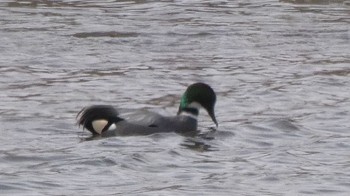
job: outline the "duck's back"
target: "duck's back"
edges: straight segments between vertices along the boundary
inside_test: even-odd
[[[178,115],[176,116],[164,116],[154,112],[141,110],[143,111],[138,111],[130,113],[124,114],[122,117],[129,123],[145,127],[148,127],[163,130],[158,132],[189,132],[196,131],[197,129],[197,120],[194,118],[187,116]]]

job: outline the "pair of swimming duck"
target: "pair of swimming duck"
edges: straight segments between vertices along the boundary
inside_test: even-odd
[[[188,133],[197,131],[198,117],[200,108],[204,108],[208,113],[214,123],[218,126],[214,112],[214,108],[216,101],[216,95],[213,89],[208,85],[204,83],[195,83],[189,86],[181,98],[179,109],[176,116],[163,116],[159,114],[151,112],[146,112],[140,119],[140,116],[134,118],[126,119],[121,118],[114,107],[107,105],[95,105],[83,108],[77,115],[77,119],[79,126],[81,125],[85,129],[89,130],[94,135],[111,136],[124,135],[122,136],[131,135],[147,135],[155,133],[166,132]]]

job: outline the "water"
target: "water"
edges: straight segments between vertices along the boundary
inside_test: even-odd
[[[244,1],[158,1],[4,0],[0,2],[0,132],[0,195],[217,195],[348,195],[350,191],[350,123],[348,119],[350,112],[350,5],[348,1],[265,1],[260,0]],[[84,141],[90,135],[75,126],[75,116],[82,107],[93,104],[109,104],[124,108],[148,108],[170,114],[176,113],[180,97],[188,85],[198,81],[209,83],[217,93],[216,115],[219,122],[219,130],[208,137],[186,137],[175,134],[159,134],[137,137],[118,137]],[[200,116],[200,128],[205,134],[213,124],[203,111]]]

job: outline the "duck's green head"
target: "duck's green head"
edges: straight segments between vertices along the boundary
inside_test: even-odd
[[[199,108],[202,107],[206,110],[213,121],[216,125],[217,126],[219,125],[218,124],[215,117],[214,108],[216,101],[216,95],[213,89],[208,85],[204,83],[195,83],[191,85],[190,85],[182,96],[180,105],[178,113],[179,114],[182,112],[187,112],[196,115],[198,115],[199,111]]]

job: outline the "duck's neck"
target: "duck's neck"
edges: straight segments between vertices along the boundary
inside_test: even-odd
[[[198,118],[199,110],[194,108],[183,108],[179,113],[178,115],[187,116],[191,117],[192,118],[196,119]]]
[[[190,104],[186,107],[181,108],[181,106],[178,113],[178,115],[187,116],[191,117],[192,118],[197,119],[199,114],[199,109],[201,108],[200,104],[196,103],[198,102],[194,102]]]

